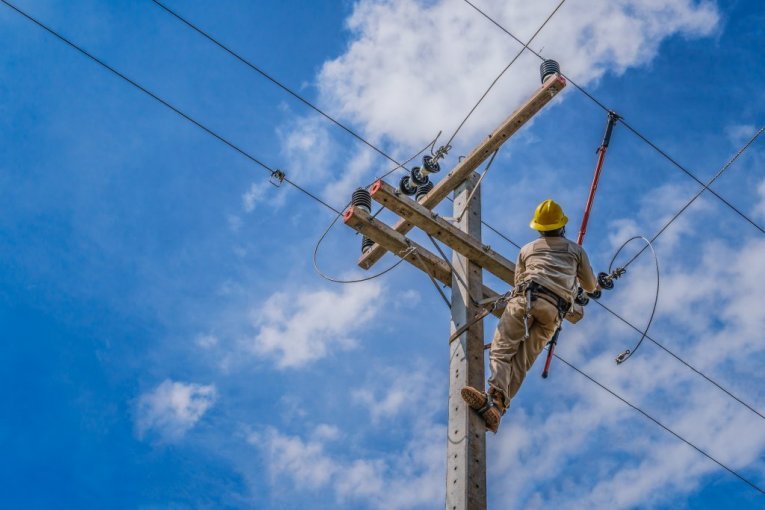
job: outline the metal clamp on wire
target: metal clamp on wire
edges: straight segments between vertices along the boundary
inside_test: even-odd
[[[286,178],[286,174],[282,170],[276,169],[271,172],[271,176],[269,179],[269,183],[276,187],[280,187]]]
[[[626,268],[618,267],[610,273],[600,272],[597,279],[599,284],[601,288],[608,290],[614,289],[614,281],[622,276],[626,273]]]
[[[618,365],[624,362],[628,358],[631,353],[630,349],[627,349],[616,357],[615,360],[617,364]]]
[[[434,152],[432,152],[434,160],[437,161],[443,159],[448,153],[451,150],[452,146],[450,145],[444,145],[446,146],[441,146]]]

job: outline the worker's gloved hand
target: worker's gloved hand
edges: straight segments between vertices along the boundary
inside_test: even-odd
[[[601,297],[602,293],[600,289],[600,287],[593,292],[591,293],[587,293],[587,296],[593,299],[598,299]]]

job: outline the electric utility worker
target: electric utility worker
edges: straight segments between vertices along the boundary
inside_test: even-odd
[[[496,433],[501,419],[520,387],[528,371],[544,347],[551,339],[563,319],[571,308],[578,288],[577,283],[587,292],[595,292],[599,287],[588,258],[582,247],[564,237],[567,218],[558,204],[552,200],[545,200],[536,209],[529,227],[540,232],[540,238],[526,245],[521,249],[517,260],[513,293],[500,319],[491,346],[489,388],[487,392],[468,386],[461,390],[462,399],[483,417],[489,430]],[[575,323],[581,316],[572,318]]]

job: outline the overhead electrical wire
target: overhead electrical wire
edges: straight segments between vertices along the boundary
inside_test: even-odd
[[[578,373],[634,410],[638,412],[669,433],[721,467],[760,493],[765,495],[765,490],[755,483],[742,475],[737,471],[722,462],[684,437],[661,422],[650,414],[634,404],[633,404],[610,388],[583,371],[555,353],[555,357]]]
[[[322,116],[342,129],[362,143],[392,162],[399,165],[398,161],[360,135],[355,131],[309,101],[266,71],[227,46],[187,19],[182,16],[174,10],[157,0],[150,0],[155,4],[174,17],[247,66]]]
[[[561,0],[554,9],[526,43],[525,43],[521,49],[512,59],[492,82],[458,126],[444,146],[449,148],[454,139],[467,121],[496,84],[507,71],[523,53],[534,40],[541,31],[564,4],[566,0]]]
[[[362,137],[352,130],[321,110],[309,101],[292,90],[258,66],[249,61],[177,13],[160,2],[153,0],[152,1],[176,18],[208,39],[215,44],[265,77],[314,110],[320,113],[326,118],[340,127],[388,159],[396,163],[396,167],[381,177],[383,178],[408,162],[399,163],[384,151]],[[744,401],[726,389],[722,385],[699,370],[652,337],[646,333],[646,338],[714,385],[738,402],[756,414],[765,419],[765,417]],[[481,223],[508,243],[519,249],[520,245],[503,233],[486,222]],[[606,106],[584,89],[567,77],[568,81],[571,83],[605,111],[610,111]],[[642,334],[643,331],[600,302],[595,301],[601,306],[634,329]],[[344,283],[349,283],[357,281],[363,281],[367,279],[351,280],[342,280],[327,276],[318,271],[321,276],[333,281]],[[377,277],[388,272],[399,265],[403,260],[403,258],[387,269],[372,277]],[[523,43],[498,23],[494,23],[521,44]],[[545,21],[545,25],[553,15],[561,6],[563,2],[560,2],[551,15]],[[539,54],[528,48],[528,43],[523,46],[523,50],[528,49],[537,56],[541,58]],[[493,22],[485,13],[471,4],[478,11]],[[494,80],[494,84],[507,69],[510,65]],[[337,215],[332,223],[337,222]],[[510,64],[515,61],[514,57]],[[471,111],[475,110],[476,106]]]
[[[240,154],[269,172],[271,176],[289,184],[333,212],[340,214],[338,210],[314,194],[288,178],[284,173],[277,169],[273,168],[232,142],[182,111],[178,108],[154,93],[78,45],[6,0],[0,0],[4,4],[61,41],[98,64],[171,110]]]
[[[557,352],[553,356],[585,378],[613,396],[657,425],[661,428],[692,448],[748,485],[762,494],[765,494],[765,490],[758,485],[718,459],[663,423],[643,409],[628,400],[609,387],[599,381],[561,356]]]
[[[726,171],[765,131],[765,126],[763,126],[741,147],[699,191],[661,227],[657,233],[650,240],[651,243],[655,242],[662,233],[693,203],[698,199],[700,195]],[[634,255],[623,267],[625,268],[628,266],[644,252],[647,246]]]
[[[252,69],[271,82],[357,139],[396,165],[392,170],[378,178],[383,178],[400,168],[405,164],[400,163],[388,153],[353,130],[311,102],[268,72],[222,42],[174,10],[158,0],[150,0],[155,4],[190,28],[198,33],[248,67]],[[482,219],[481,224],[515,247],[520,248],[517,244]],[[506,67],[480,99],[479,104],[499,79],[515,61],[518,57],[520,52]],[[562,0],[535,33],[534,38],[559,9],[566,0]],[[477,107],[477,102],[461,125],[462,125]],[[374,216],[380,213],[379,209]],[[451,141],[457,133],[451,137]]]
[[[765,235],[765,229],[727,200],[712,189],[705,186],[703,182],[692,172],[678,162],[663,150],[633,127],[623,117],[618,120],[626,128],[680,170],[703,187],[702,192],[706,190],[720,200],[728,207]],[[545,59],[542,55],[531,48],[506,28],[469,0],[462,0],[506,34],[523,46],[540,59],[544,61]],[[578,84],[568,76],[561,72],[560,74],[570,83],[601,108],[607,112],[613,111],[596,98],[582,86]]]
[[[650,341],[680,362],[694,372],[699,375],[712,384],[731,398],[764,420],[765,416],[749,404],[737,396],[700,370],[675,353],[653,337],[646,333],[644,337]],[[643,330],[631,323],[621,315],[603,303],[599,300],[594,300],[594,302],[625,324],[637,332],[642,334]]]
[[[270,176],[286,182],[333,212],[340,214],[338,210],[289,179],[280,171],[271,167],[206,126],[183,112],[179,109],[133,80],[70,40],[27,13],[6,0],[0,0],[5,5],[58,39],[100,65],[115,75],[124,80],[196,126],[269,172]],[[576,367],[556,354],[556,356],[562,362],[649,419],[674,436],[687,444],[761,493],[765,494],[764,490],[741,475],[663,424],[650,415]],[[501,236],[516,246],[518,246],[503,235]]]

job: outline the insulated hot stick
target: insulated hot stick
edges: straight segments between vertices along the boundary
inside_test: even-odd
[[[577,244],[582,245],[584,239],[598,184],[605,157],[610,141],[614,125],[620,118],[615,112],[609,110],[607,121],[606,128],[602,142],[597,151],[598,157],[580,228],[577,239]],[[547,378],[561,328],[560,325],[556,330],[552,338],[549,343],[548,353],[542,375],[543,378]],[[613,284],[612,280],[621,276],[621,273],[617,275],[608,275],[601,273],[598,277],[599,284],[604,288],[612,288]],[[582,305],[586,305],[589,299],[582,291],[576,295],[576,302]],[[596,298],[600,297],[600,291],[597,291],[590,296]]]
[[[591,186],[587,200],[580,228],[577,239],[577,244],[582,245],[586,232],[588,222],[599,180],[600,175],[604,160],[610,141],[614,124],[620,118],[614,111],[609,111],[606,128],[603,140],[600,146],[597,150],[598,154],[598,158]]]

